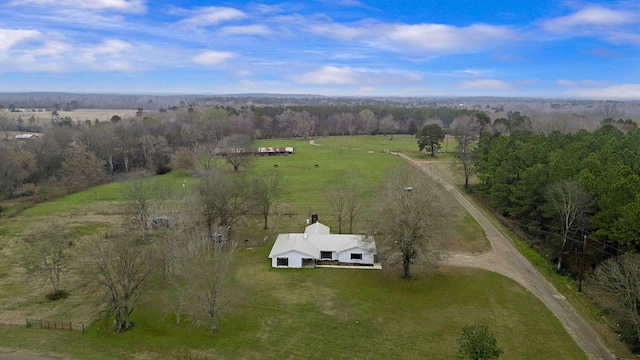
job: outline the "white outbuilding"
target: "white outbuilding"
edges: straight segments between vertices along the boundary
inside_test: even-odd
[[[372,236],[349,234],[331,234],[328,226],[316,222],[306,227],[304,233],[279,234],[269,255],[272,262],[272,267],[281,268],[292,268],[313,267],[322,265],[359,266],[374,266],[376,250],[375,242]]]

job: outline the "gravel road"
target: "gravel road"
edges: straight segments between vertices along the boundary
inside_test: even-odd
[[[573,308],[566,300],[542,275],[531,263],[518,252],[511,243],[477,208],[464,197],[456,187],[452,185],[437,173],[436,169],[427,162],[416,161],[400,154],[403,158],[422,170],[426,174],[443,185],[473,217],[485,231],[493,249],[479,254],[456,253],[447,255],[444,261],[447,265],[474,267],[489,270],[511,278],[521,284],[539,298],[556,316],[561,322],[567,331],[585,352],[589,358],[594,360],[609,359],[616,359],[615,355],[606,347],[596,332]]]
[[[62,357],[57,357],[46,355],[34,355],[26,354],[15,352],[10,352],[0,351],[0,360],[62,360]]]

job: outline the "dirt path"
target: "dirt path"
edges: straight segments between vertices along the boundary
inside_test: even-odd
[[[13,351],[14,352],[5,352],[4,350],[0,350],[0,360],[62,360],[62,357],[53,356],[47,355],[34,355],[21,353]]]
[[[484,230],[491,244],[492,249],[479,255],[455,253],[446,257],[445,263],[449,265],[474,267],[489,270],[511,278],[521,284],[545,303],[561,322],[567,331],[584,351],[590,359],[617,359],[604,344],[593,328],[581,317],[558,291],[515,249],[511,243],[489,220],[452,185],[442,178],[433,167],[426,162],[419,162],[400,154],[403,158],[422,170],[426,174],[442,184],[474,218]]]

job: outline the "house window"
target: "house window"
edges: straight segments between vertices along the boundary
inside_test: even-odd
[[[350,258],[352,259],[350,260],[362,260],[362,254],[360,253],[352,253]]]
[[[328,251],[321,251],[320,258],[323,259],[332,259],[332,252]]]
[[[277,266],[283,266],[288,267],[288,258],[277,258]]]

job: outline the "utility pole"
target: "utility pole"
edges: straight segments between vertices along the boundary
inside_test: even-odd
[[[578,291],[581,292],[582,286],[582,280],[584,275],[585,267],[585,258],[586,246],[587,236],[583,234],[582,236],[583,238],[583,246],[580,263],[579,282],[579,286]]]

